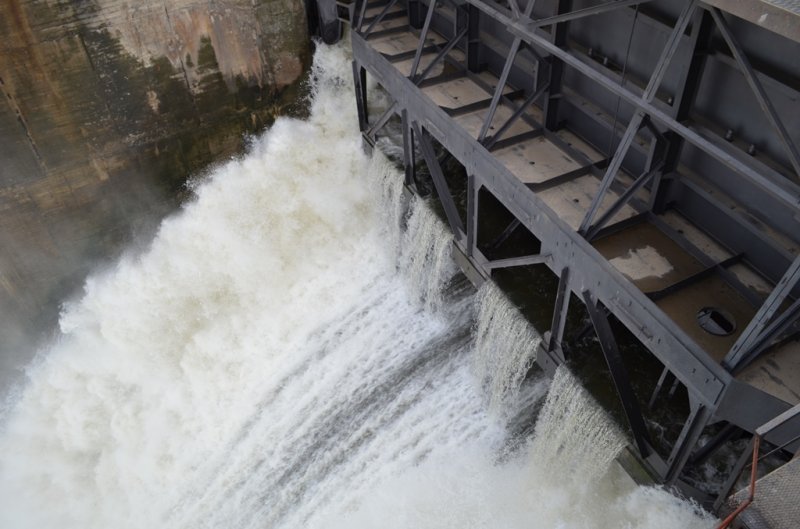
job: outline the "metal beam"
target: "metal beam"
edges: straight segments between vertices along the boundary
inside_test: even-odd
[[[407,110],[402,110],[401,115],[403,138],[403,150],[404,172],[404,185],[416,188],[416,166],[414,141],[413,132],[410,125]]]
[[[562,85],[562,80],[564,69],[564,63],[562,59],[554,55],[548,58],[548,64],[547,97],[544,102],[543,108],[544,120],[544,126],[549,130],[554,131],[558,129],[560,124],[559,113],[559,108]],[[566,45],[567,37],[567,23],[561,23],[555,25],[551,32],[549,44],[559,49]],[[571,11],[572,0],[558,0],[556,3],[556,16]],[[529,28],[533,30],[536,28]]]
[[[477,235],[479,208],[479,198],[480,184],[474,173],[468,173],[467,190],[467,230],[466,253],[468,257],[472,257],[477,246]]]
[[[764,330],[760,335],[757,341],[753,344],[749,353],[740,360],[733,372],[735,374],[740,372],[767,350],[769,349],[775,340],[779,340],[782,335],[800,320],[800,299],[798,299],[779,316],[774,319]]]
[[[465,27],[445,45],[445,47],[441,49],[435,58],[426,67],[421,74],[419,74],[415,79],[412,75],[413,80],[418,83],[424,80],[437,64],[450,52],[467,33],[468,28]]]
[[[667,296],[691,285],[712,275],[721,269],[724,269],[741,261],[745,254],[737,254],[725,260],[707,267],[687,277],[657,291],[647,292],[647,296],[655,302]]]
[[[492,101],[492,98],[486,98],[459,107],[453,108],[442,106],[443,110],[448,113],[451,117],[455,117],[470,113],[489,107]],[[509,98],[514,99],[520,98],[525,93],[521,90],[515,90],[517,91],[507,94]]]
[[[503,268],[541,264],[547,261],[551,254],[535,254],[537,255],[532,255],[487,261],[485,265],[488,270]]]
[[[723,366],[732,371],[736,369],[741,360],[750,353],[752,348],[757,344],[765,328],[771,322],[773,317],[780,307],[800,281],[800,256],[797,256],[762,306],[736,341],[734,345],[722,361]]]
[[[431,140],[426,131],[423,131],[415,120],[412,125],[415,134],[419,141],[420,148],[430,171],[432,179],[449,224],[453,232],[456,239],[460,241],[465,234],[464,226],[459,215],[443,173],[436,156]]]
[[[390,0],[384,7],[381,11],[371,22],[363,34],[366,36],[369,35],[376,25],[382,21],[388,12],[397,2],[397,0]]]
[[[759,80],[756,76],[748,59],[738,42],[734,37],[724,17],[718,8],[712,7],[710,11],[718,29],[726,42],[748,84],[756,97],[761,108],[786,149],[790,162],[796,173],[796,179],[800,177],[800,152],[788,133]]]
[[[626,190],[601,216],[595,224],[588,228],[586,235],[587,240],[593,240],[599,232],[618,211],[630,201],[633,196],[655,176],[660,170],[663,165],[659,164],[653,168],[640,175]]]
[[[368,113],[366,87],[366,70],[358,64],[358,62],[354,60],[352,63],[356,101],[359,128],[361,132],[365,131],[368,125]]]
[[[570,269],[566,267],[562,269],[557,289],[557,293],[551,325],[549,342],[546,349],[559,355],[562,362],[565,361],[562,344],[566,323],[571,295],[570,280]]]
[[[692,401],[690,405],[691,409],[690,413],[667,461],[667,472],[664,478],[666,484],[673,485],[677,480],[690,457],[705,427],[708,423],[712,415],[711,411],[706,407],[698,404]]]
[[[597,308],[597,303],[589,291],[584,291],[582,295],[588,313],[600,342],[601,348],[630,426],[637,446],[642,457],[647,458],[651,451],[650,447],[651,443],[645,422],[636,396],[631,385],[629,376],[619,351],[612,329],[605,313]]]
[[[740,175],[748,179],[783,202],[793,207],[800,205],[800,188],[784,178],[783,181],[773,181],[725,151],[675,119],[651,103],[640,97],[627,88],[620,86],[607,76],[597,70],[597,67],[583,62],[568,51],[560,48],[516,20],[500,7],[481,0],[466,0],[494,18],[499,22],[506,25],[509,31],[563,61],[578,72],[588,77],[607,90],[622,97],[626,102],[643,111],[653,119],[680,135],[687,141],[710,155]]]
[[[518,144],[519,143],[533,139],[543,135],[544,131],[543,129],[535,129],[518,134],[498,141],[489,148],[490,151],[494,151]]]
[[[426,17],[423,28],[420,35],[418,44],[410,72],[409,77],[413,80],[415,79],[422,53],[429,30],[437,0],[430,0]]]
[[[622,138],[601,182],[600,186],[591,203],[578,230],[582,235],[587,235],[589,229],[597,212],[601,205],[606,193],[614,180],[621,166],[625,156],[630,146],[643,123],[645,116],[641,110],[634,114]]]
[[[504,90],[522,40],[520,37],[516,37],[511,44],[505,63],[494,92],[489,110],[479,133],[478,138],[479,143],[483,141],[493,120],[499,102]],[[535,4],[535,0],[530,0],[524,11],[525,18],[529,16]],[[516,0],[510,0],[515,5],[516,7]],[[519,17],[519,11],[516,16]]]
[[[579,232],[591,239],[589,232],[593,219],[604,199],[605,195],[618,172],[630,146],[641,127],[650,122],[641,109],[636,112],[631,120],[627,129],[620,142],[598,190],[579,228]],[[684,7],[664,47],[642,95],[642,99],[649,104],[653,100],[670,64],[693,13],[696,7],[696,0],[690,0]]]
[[[690,52],[689,59],[681,72],[671,111],[672,117],[679,122],[683,122],[690,116],[690,112],[695,102],[705,68],[705,63],[709,52],[713,30],[713,21],[707,10],[700,9],[695,11],[692,22],[690,37]],[[651,188],[650,208],[657,214],[663,213],[667,206],[667,197],[669,193],[672,180],[666,178],[666,174],[674,172],[678,167],[685,140],[681,136],[670,130],[666,132],[666,149],[664,155],[664,166],[661,172],[657,174]]]
[[[519,118],[527,109],[532,104],[542,96],[549,87],[549,84],[544,84],[523,102],[497,131],[491,136],[484,138],[483,144],[485,145],[487,149],[491,149],[505,133]]]
[[[730,374],[711,358],[683,331],[672,321],[664,318],[660,309],[606,261],[598,257],[597,251],[552,211],[542,199],[531,191],[498,160],[453,120],[357,34],[352,33],[353,53],[368,69],[409,114],[409,119],[425,123],[426,128],[465,168],[467,174],[473,173],[481,179],[481,184],[491,193],[540,240],[548,241],[548,250],[553,253],[552,263],[547,264],[558,273],[568,263],[581,263],[573,272],[575,284],[592,285],[593,294],[604,304],[612,308],[616,317],[677,376],[703,403],[716,408],[726,386],[732,380]]]
[[[550,25],[555,24],[599,14],[625,7],[649,2],[650,0],[613,0],[613,1],[585,8],[570,12],[532,21],[528,24],[532,28],[544,27]]]

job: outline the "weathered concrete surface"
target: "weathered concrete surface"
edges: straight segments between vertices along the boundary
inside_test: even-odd
[[[0,385],[30,357],[25,347],[54,324],[59,300],[73,292],[90,268],[111,257],[137,234],[151,231],[160,217],[178,202],[186,177],[210,163],[242,150],[244,133],[257,131],[273,120],[276,114],[295,111],[298,87],[310,55],[303,0],[107,0],[0,0],[0,235]]]

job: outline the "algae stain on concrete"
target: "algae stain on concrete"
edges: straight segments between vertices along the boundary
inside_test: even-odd
[[[55,323],[59,301],[79,287],[87,272],[99,262],[107,262],[139,234],[146,235],[186,196],[186,178],[212,163],[243,151],[247,135],[260,131],[280,114],[303,114],[303,105],[298,102],[311,54],[301,0],[176,0],[167,9],[161,0],[147,0],[134,4],[113,0],[81,0],[70,2],[0,0],[0,34],[7,36],[0,44],[0,141],[4,147],[0,162],[0,364],[0,388],[30,355],[21,351]]]

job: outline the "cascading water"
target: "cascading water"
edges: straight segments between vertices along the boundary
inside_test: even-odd
[[[486,386],[490,408],[494,414],[512,413],[514,405],[518,403],[518,393],[524,379],[535,359],[535,351],[541,340],[540,336],[494,283],[488,282],[481,287],[477,297],[478,312],[477,321],[475,350],[473,354],[473,365],[477,377]]]
[[[195,188],[196,199],[164,224],[149,248],[88,280],[83,297],[63,309],[60,338],[30,367],[28,383],[5,418],[0,439],[0,527],[11,529],[173,528],[488,527],[621,527],[664,528],[709,526],[710,520],[661,490],[634,486],[606,466],[618,446],[605,419],[566,375],[553,382],[534,438],[501,462],[497,455],[508,439],[503,422],[488,410],[481,379],[499,380],[498,395],[510,402],[527,353],[516,355],[515,368],[493,366],[501,357],[474,352],[474,296],[464,288],[447,298],[442,295],[453,274],[444,227],[420,200],[401,205],[400,176],[379,156],[370,161],[362,153],[354,115],[349,63],[344,49],[320,46],[315,58],[313,107],[309,121],[279,120],[242,159],[228,163]],[[483,350],[501,334],[478,327]],[[580,480],[554,479],[553,470],[561,467]],[[503,313],[493,308],[492,319],[503,327]],[[576,449],[590,456],[575,461]],[[484,364],[476,378],[475,362]]]

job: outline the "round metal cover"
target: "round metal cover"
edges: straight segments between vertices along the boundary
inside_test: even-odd
[[[732,334],[736,329],[736,322],[732,315],[726,310],[716,307],[704,307],[696,314],[697,321],[701,328],[712,335],[721,336],[726,336]]]

